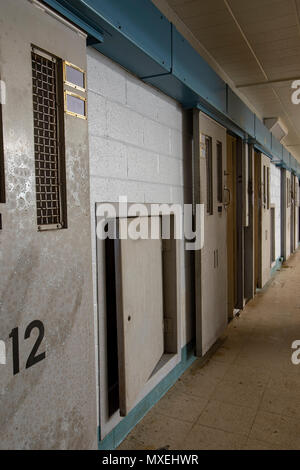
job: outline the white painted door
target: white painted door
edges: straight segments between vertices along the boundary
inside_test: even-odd
[[[127,415],[137,402],[139,396],[164,352],[163,317],[163,290],[162,267],[162,239],[154,240],[139,239],[135,240],[128,239],[126,240],[118,240],[117,293],[118,354],[119,360],[119,378],[120,410],[121,416]],[[127,227],[132,223],[148,223],[150,234],[150,217],[120,219],[120,224]],[[157,223],[160,224],[160,220],[157,216]]]
[[[204,246],[200,253],[196,254],[195,260],[196,264],[196,327],[197,355],[203,356],[217,340],[226,328],[227,322],[227,230],[226,221],[227,217],[225,207],[228,197],[224,190],[226,165],[226,129],[202,113],[194,113],[195,120],[194,133],[194,138],[198,140],[195,146],[195,165],[199,165],[199,174],[198,189],[196,187],[196,202],[205,204]]]
[[[259,286],[263,287],[270,278],[271,263],[270,259],[271,241],[271,224],[270,201],[270,159],[265,155],[261,153],[261,260],[260,273]]]
[[[286,260],[290,257],[291,253],[291,176],[292,176],[290,172],[286,170],[285,175],[285,211],[286,215],[285,220],[285,228],[284,226],[285,234],[285,250],[284,257]]]

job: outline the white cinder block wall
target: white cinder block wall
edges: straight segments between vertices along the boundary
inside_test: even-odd
[[[278,259],[281,255],[281,170],[271,163],[270,168],[270,202],[275,205],[275,258]]]
[[[190,185],[183,185],[188,170],[184,167],[191,165],[192,157],[190,150],[192,146],[185,113],[178,103],[130,74],[118,65],[93,49],[88,48],[87,55],[89,137],[90,155],[90,183],[91,199],[95,320],[97,320],[95,227],[95,203],[100,202],[117,202],[120,195],[126,195],[129,202],[162,203],[176,203],[191,202],[184,199],[184,193],[191,195],[191,176],[189,177]],[[186,291],[187,279],[190,273],[188,264],[189,256],[184,250],[182,242],[181,259],[181,288],[180,292],[182,323],[182,347],[193,338],[193,324],[190,311],[190,303],[191,287]]]

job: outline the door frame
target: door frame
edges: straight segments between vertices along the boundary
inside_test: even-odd
[[[244,295],[246,303],[254,297],[255,293],[254,285],[255,267],[254,248],[255,240],[255,236],[254,219],[255,215],[254,206],[254,156],[254,146],[251,144],[248,145],[248,175],[247,180],[245,183],[247,187],[245,189],[248,195],[247,203],[248,207],[248,216],[247,225],[244,230],[245,264],[244,269]]]
[[[245,305],[244,286],[245,282],[244,275],[244,255],[245,251],[244,240],[244,224],[245,226],[244,214],[245,174],[246,176],[245,167],[245,145],[240,137],[237,137],[236,164],[237,165],[236,172],[236,208],[237,252],[236,262],[237,278],[237,302],[236,309],[243,309]]]
[[[253,287],[255,292],[259,285],[260,281],[260,275],[261,253],[261,153],[255,149],[254,152],[254,276],[253,280],[254,282]]]
[[[237,196],[237,141],[236,136],[227,131],[227,155],[226,178],[226,189],[228,192],[227,224],[227,258],[228,262],[227,266],[228,274],[228,311],[227,313],[229,321],[234,317],[234,309],[236,308],[237,300],[237,219],[237,210],[236,206]],[[231,216],[230,218],[228,211],[232,208]],[[231,298],[233,304],[229,304]],[[231,177],[231,182],[229,181],[229,177]],[[232,217],[232,225],[231,223],[231,219]]]
[[[100,203],[95,203],[95,214],[96,260],[95,258],[97,277],[96,285],[97,297],[98,327],[97,338],[98,348],[97,352],[98,358],[98,378],[99,388],[98,392],[99,408],[100,440],[103,440],[122,420],[127,418],[120,415],[120,410],[117,410],[113,415],[109,416],[107,388],[107,374],[108,360],[106,346],[106,327],[105,282],[105,240],[97,238],[97,209],[98,205],[107,204],[114,206],[116,218],[129,216],[129,211],[132,204],[139,204],[127,202],[127,213],[119,213],[119,202],[110,202],[104,203]],[[181,361],[181,287],[181,274],[182,264],[181,253],[183,240],[176,239],[176,315],[177,323],[176,327],[177,343],[177,353],[169,354],[159,365],[156,371],[149,379],[146,385],[138,397],[135,406],[149,394]],[[140,203],[147,208],[149,214],[151,214],[151,204],[145,203]],[[161,216],[169,217],[169,213],[162,211]]]
[[[205,113],[197,109],[193,109],[193,138],[194,142],[193,163],[193,199],[194,205],[203,203],[203,199],[206,200],[203,194],[204,188],[202,187],[200,175],[201,152],[202,148],[201,141],[201,135],[200,124],[201,116],[203,116],[215,125],[224,130],[225,138],[223,148],[223,152],[227,153],[226,133],[227,129],[222,125]],[[203,257],[202,250],[196,250],[194,253],[195,267],[195,302],[196,324],[196,356],[201,357],[209,351],[203,351],[204,347],[203,342],[203,304],[202,281],[202,265]],[[223,189],[225,180],[224,170],[227,164],[225,156],[225,161],[223,165],[222,171]],[[222,212],[225,216],[224,201],[224,195],[223,198],[223,202],[218,203],[218,206],[222,206]],[[213,145],[219,140],[212,137]],[[213,186],[215,189],[217,186],[216,181],[214,181]],[[227,305],[227,286],[226,288],[226,307]],[[213,201],[216,191],[213,190]],[[215,261],[218,266],[219,262],[215,258]],[[226,236],[226,228],[225,230],[225,238]],[[227,263],[227,255],[226,257],[226,265]],[[214,346],[212,344],[209,349]],[[225,280],[227,282],[227,275]],[[216,214],[214,211],[214,217]]]
[[[234,309],[243,309],[245,305],[245,300],[249,294],[246,295],[246,281],[245,270],[246,264],[250,269],[250,279],[252,279],[253,274],[252,249],[246,258],[245,243],[246,234],[245,231],[246,227],[249,227],[249,234],[247,240],[247,247],[253,246],[248,240],[252,238],[251,231],[249,208],[249,189],[248,185],[249,175],[253,171],[250,167],[252,160],[249,156],[248,144],[235,134],[227,130],[227,135],[231,136],[236,142],[235,157],[233,161],[235,164],[234,178],[235,190],[235,224],[236,248],[233,278],[235,283],[235,300]],[[229,320],[234,315],[228,314]],[[247,284],[249,280],[247,276]]]

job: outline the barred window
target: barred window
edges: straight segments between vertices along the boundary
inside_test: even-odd
[[[37,222],[39,230],[55,228],[66,228],[66,188],[64,146],[64,124],[63,98],[62,61],[39,50],[33,48],[32,55],[33,104],[34,124],[34,141],[37,209]]]

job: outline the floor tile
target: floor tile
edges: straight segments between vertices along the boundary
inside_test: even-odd
[[[264,385],[255,385],[244,382],[242,380],[233,382],[233,381],[223,379],[217,386],[210,399],[225,403],[240,406],[257,409],[262,399],[264,390]]]
[[[196,424],[189,433],[185,439],[182,445],[182,450],[237,450],[242,449],[245,444],[247,440],[246,436],[241,434],[235,433],[226,432],[222,430],[216,429],[198,424]]]
[[[284,447],[288,449],[293,449],[298,448],[299,440],[300,422],[296,419],[266,412],[260,410],[257,414],[251,431],[249,437],[256,440],[269,443],[277,446]]]
[[[154,410],[164,416],[181,419],[182,421],[186,421],[192,423],[196,422],[202,412],[207,404],[208,400],[209,399],[201,398],[178,392],[176,390],[168,392],[155,406]]]
[[[238,406],[216,401],[211,399],[201,414],[197,422],[199,424],[216,428],[233,433],[237,433],[248,434],[250,431],[256,415],[256,410],[252,408]]]
[[[180,449],[183,441],[185,437],[192,428],[192,424],[162,415],[151,410],[137,426],[133,430],[130,435],[130,436],[149,449],[158,449],[166,447],[173,449]]]
[[[259,290],[255,298],[245,306],[239,317],[235,317],[229,324],[220,347],[209,360],[197,359],[162,399],[134,429],[121,445],[119,449],[157,449],[161,448],[178,449],[246,449],[259,450],[300,449],[300,365],[296,366],[291,361],[292,350],[291,346],[293,341],[300,338],[300,252],[298,252],[272,280],[266,288]]]

